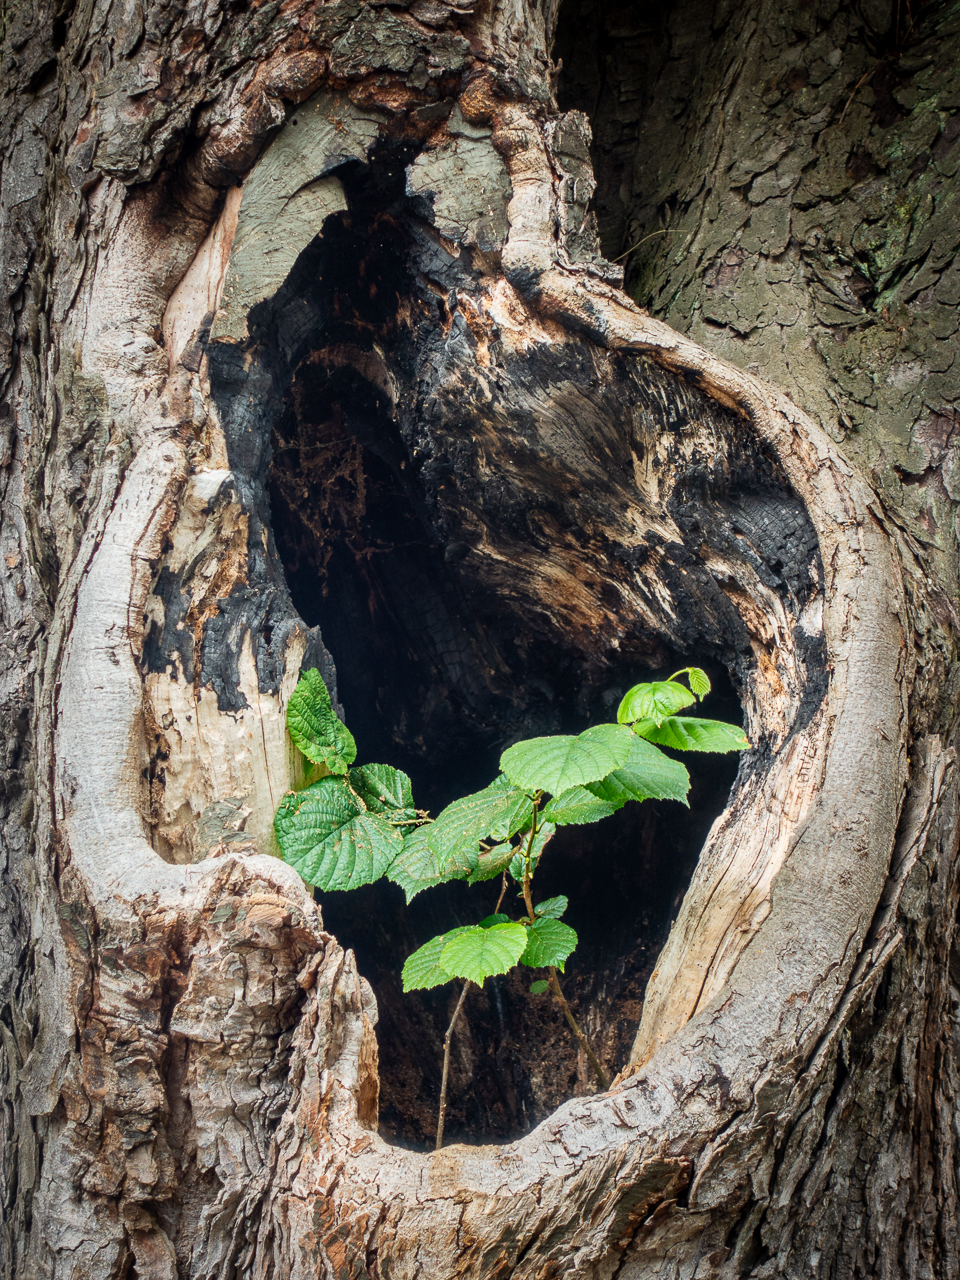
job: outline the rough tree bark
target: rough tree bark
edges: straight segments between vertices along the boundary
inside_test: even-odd
[[[944,6],[902,19],[896,6],[691,4],[622,34],[623,14],[561,15],[572,97],[596,113],[600,196],[608,254],[664,229],[630,260],[635,303],[596,244],[587,116],[556,106],[555,4],[520,0],[460,7],[450,3],[95,4],[6,7],[3,80],[3,576],[4,818],[2,1210],[4,1275],[21,1277],[952,1276],[958,1274],[955,994],[950,984],[957,902],[955,412],[957,25]],[[571,1099],[519,1142],[422,1154],[377,1136],[376,1000],[299,879],[271,854],[270,819],[296,768],[283,728],[284,705],[304,664],[336,676],[320,635],[296,614],[274,540],[267,486],[304,558],[324,566],[333,522],[349,540],[364,493],[356,442],[371,441],[385,468],[376,501],[404,494],[444,572],[408,566],[396,596],[363,547],[371,592],[420,631],[454,704],[419,707],[415,732],[462,717],[519,730],[548,716],[528,688],[560,654],[589,692],[616,670],[683,652],[727,665],[739,686],[752,743],[650,981],[631,1059],[609,1093]]]

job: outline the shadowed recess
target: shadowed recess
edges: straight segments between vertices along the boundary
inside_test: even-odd
[[[211,378],[234,469],[276,550],[296,611],[320,629],[336,668],[337,692],[363,762],[385,761],[411,773],[417,805],[432,810],[492,780],[502,748],[524,736],[571,731],[611,718],[629,685],[695,662],[716,680],[704,714],[740,723],[737,689],[755,661],[749,634],[722,581],[744,573],[797,612],[818,576],[814,533],[773,462],[748,442],[738,423],[697,389],[641,359],[601,352],[575,335],[533,345],[491,325],[479,333],[464,317],[482,315],[485,263],[439,242],[404,192],[404,151],[384,149],[370,165],[348,164],[338,170],[348,208],[329,217],[276,295],[252,310],[245,345],[210,344]],[[592,828],[566,828],[552,842],[536,885],[538,898],[566,892],[580,941],[564,984],[608,1069],[622,1067],[637,1027],[644,989],[710,827],[726,802],[739,762],[713,756],[684,758],[693,778],[690,812],[673,803],[633,805]],[[403,996],[399,975],[405,955],[444,928],[481,919],[494,907],[498,886],[443,886],[405,906],[399,890],[385,882],[350,894],[323,894],[325,923],[356,955],[379,1000],[382,1132],[399,1142],[428,1145],[435,1126],[443,1034],[460,986]],[[533,972],[526,969],[470,994],[455,1035],[447,1141],[504,1141],[529,1129],[566,1098],[595,1088],[558,1009],[545,997],[528,995]]]
[[[585,685],[579,653],[565,648],[562,633],[546,644],[520,618],[483,611],[450,566],[459,562],[421,519],[403,473],[410,468],[391,422],[353,435],[345,409],[369,413],[369,395],[351,399],[351,378],[332,378],[310,403],[314,418],[322,408],[337,424],[299,421],[292,403],[278,426],[272,487],[274,532],[297,610],[309,625],[319,626],[336,663],[338,692],[362,762],[383,760],[410,772],[417,804],[436,813],[444,804],[493,780],[501,751],[520,735],[574,731],[614,717],[619,699],[631,683],[687,665],[680,655],[656,672],[632,660],[607,668],[604,680]],[[614,1071],[624,1064],[639,1021],[643,992],[712,821],[722,810],[738,767],[736,757],[683,757],[693,779],[690,810],[669,801],[634,804],[591,828],[563,828],[551,841],[535,883],[538,900],[564,892],[572,901],[566,919],[581,941],[569,964],[565,987],[602,1059]],[[400,888],[384,881],[354,892],[318,894],[327,928],[356,953],[360,971],[372,982],[380,1009],[381,1133],[414,1146],[430,1144],[436,1123],[443,1036],[461,987],[459,982],[435,991],[403,994],[399,974],[406,955],[443,929],[477,922],[497,904],[499,880],[471,888],[458,882],[428,890],[407,906]],[[529,995],[529,984],[541,974],[523,969],[470,992],[455,1034],[447,1131],[448,1141],[506,1141],[530,1129],[570,1095],[595,1091],[593,1077],[550,997]],[[309,432],[330,467],[317,484],[321,500],[292,507],[285,497],[296,485],[298,450],[284,433]],[[708,715],[740,723],[743,715],[726,671],[714,662]],[[513,888],[503,906],[514,917],[523,913]],[[504,652],[514,657],[514,671],[494,657]]]

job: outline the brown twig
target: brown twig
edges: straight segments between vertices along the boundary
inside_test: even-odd
[[[549,984],[552,995],[564,1014],[566,1020],[578,1043],[590,1062],[603,1090],[610,1089],[610,1079],[590,1045],[585,1034],[579,1026],[561,989],[556,968],[549,966]],[[531,860],[532,848],[537,828],[537,807],[535,803],[533,823],[526,853],[523,883],[523,895],[531,925],[536,923],[536,917],[532,901],[531,884]]]
[[[648,240],[658,235],[664,235],[675,234],[678,229],[662,229],[650,233],[637,242],[621,254],[609,261],[616,263],[622,260]]]
[[[493,914],[495,915],[499,913],[499,910],[508,887],[508,878],[507,869],[503,870],[500,892]]]
[[[584,1033],[579,1026],[565,997],[560,986],[556,968],[552,966],[549,969],[549,982],[551,993],[563,1012],[569,1026],[590,1063],[601,1086],[605,1090],[609,1090],[611,1083],[610,1079],[590,1045]]]
[[[879,61],[867,71],[856,84],[849,97],[844,107],[838,122],[838,127],[842,124],[846,114],[857,93],[862,86],[877,69],[881,65]]]
[[[444,1052],[439,1111],[435,1150],[439,1150],[442,1145],[445,1117],[451,1043],[453,1030],[463,1005],[469,987],[472,983],[466,981],[444,1038]]]
[[[531,863],[533,846],[537,831],[538,802],[535,798],[533,810],[533,818],[524,861],[524,872],[522,886],[524,900],[528,913],[528,917],[531,924],[535,923],[536,919],[532,902],[531,886],[532,868]]]

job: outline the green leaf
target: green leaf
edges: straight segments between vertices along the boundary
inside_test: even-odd
[[[444,946],[440,959],[440,966],[453,976],[461,977],[481,985],[485,978],[506,972],[515,965],[526,949],[528,930],[521,923],[499,923],[487,928],[477,926],[458,931]]]
[[[441,864],[438,855],[428,841],[432,824],[426,823],[405,834],[402,847],[386,872],[387,878],[403,889],[408,905],[420,891],[450,880],[467,878],[472,870],[464,865],[445,869]]]
[[[576,736],[558,735],[524,740],[507,749],[501,757],[501,767],[514,785],[527,791],[546,791],[556,796],[572,788],[600,779],[626,762],[630,752],[629,731],[620,725],[604,724],[595,726]]]
[[[694,694],[684,686],[673,680],[639,684],[630,689],[621,701],[617,715],[618,723],[622,725],[649,718],[659,724],[667,717],[696,701]]]
[[[545,845],[555,833],[554,825],[545,821],[539,828],[533,842],[531,853],[531,862],[532,870],[535,870]],[[516,853],[509,864],[509,873],[513,879],[519,882],[523,879],[524,858],[528,837],[525,833],[521,847],[521,851]]]
[[[739,727],[727,723],[693,717],[674,717],[667,718],[659,726],[651,719],[639,721],[632,730],[643,738],[660,745],[682,750],[721,752],[749,749],[752,745]]]
[[[598,797],[585,787],[575,787],[551,799],[543,811],[544,819],[558,826],[586,824],[595,822],[612,814],[626,802],[612,803]]]
[[[452,929],[434,938],[409,956],[403,968],[402,979],[404,991],[431,989],[461,975],[479,983],[489,974],[504,972],[513,965],[525,946],[526,930],[522,925],[510,924],[509,917],[501,913],[487,917],[477,925]],[[494,946],[479,949],[481,969],[486,964],[486,972],[478,977],[452,970],[450,964],[441,959],[449,942],[467,935],[473,939],[469,945],[471,953],[476,950],[476,937],[501,928],[505,925],[516,933],[507,935],[508,940],[513,937],[511,954],[516,953],[503,967],[489,967],[493,957],[504,954],[504,935],[499,933]],[[457,952],[453,955],[455,965]]]
[[[658,748],[634,734],[630,757],[625,765],[598,782],[589,784],[587,789],[599,799],[619,807],[628,801],[642,801],[648,799],[671,799],[686,804],[690,783],[689,775],[684,765],[667,757]]]
[[[480,842],[489,838],[503,839],[532,818],[532,801],[502,776],[483,791],[454,802],[443,810],[435,822],[421,825],[406,835],[401,851],[387,872],[388,878],[403,889],[408,903],[422,890],[455,879],[469,879],[470,883],[479,883],[501,873],[515,855],[510,845],[481,855]]]
[[[380,814],[398,824],[405,824],[415,821],[417,816],[412,794],[410,778],[405,773],[386,764],[369,764],[349,770],[349,783],[371,811]]]
[[[402,839],[398,831],[380,816],[367,810],[363,802],[343,778],[326,777],[301,791],[284,795],[274,822],[276,834],[285,861],[294,867],[304,880],[325,890],[349,890],[377,880],[388,868],[402,847]]]
[[[553,918],[541,918],[527,929],[527,944],[519,962],[530,967],[543,967],[554,966],[563,971],[566,960],[576,947],[578,940],[576,932],[569,926]]]
[[[402,981],[404,993],[414,990],[430,989],[452,980],[452,975],[441,966],[440,957],[448,941],[457,935],[469,931],[471,926],[451,930],[432,939],[410,955],[404,965],[402,972]]]
[[[701,699],[707,695],[711,689],[711,683],[709,678],[703,670],[695,667],[690,667],[687,672],[689,683],[692,691]]]
[[[508,837],[532,820],[532,800],[505,779],[499,780],[482,791],[453,802],[442,811],[430,828],[427,841],[445,875],[450,871],[461,870],[466,876],[479,868],[479,842],[492,837],[499,840]]]
[[[329,694],[318,670],[314,668],[303,673],[287,706],[287,726],[294,744],[309,760],[326,766],[332,774],[343,775],[356,757],[356,745],[352,735],[334,713]]]
[[[568,907],[568,897],[562,895],[546,900],[534,907],[534,912],[536,916],[546,918],[552,918],[556,919],[561,917]]]
[[[474,885],[492,879],[501,874],[511,863],[515,855],[515,846],[509,843],[505,843],[496,846],[485,853],[480,852],[477,868],[466,877],[469,884]]]
[[[502,791],[513,796],[513,807],[504,811],[504,816],[491,827],[488,838],[500,842],[510,839],[521,830],[530,826],[533,813],[532,796],[525,791],[515,787],[502,771],[485,791],[475,794],[480,795]]]
[[[547,992],[549,988],[549,983],[545,980],[538,980],[531,984],[529,989],[531,994],[537,995]]]

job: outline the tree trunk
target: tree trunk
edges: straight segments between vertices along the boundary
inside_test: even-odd
[[[941,6],[687,2],[656,18],[593,0],[460,6],[438,0],[142,7],[9,4],[4,13],[3,234],[3,709],[3,1266],[8,1277],[761,1277],[957,1276],[957,788],[955,757],[958,448],[957,18]],[[283,716],[300,670],[315,666],[390,761],[429,760],[438,795],[522,733],[554,731],[609,691],[680,655],[729,672],[753,746],[708,834],[653,972],[598,948],[594,986],[577,990],[590,1027],[620,1074],[608,1093],[587,1090],[572,1050],[527,1045],[533,1128],[511,1141],[415,1151],[401,1122],[378,1134],[377,999],[353,956],[324,927],[343,907],[314,897],[273,848],[272,815],[298,770]],[[426,1113],[415,1060],[453,1005],[396,1014],[389,984],[377,990],[410,1057],[388,1107]],[[642,880],[605,864],[599,896],[628,932],[645,909]],[[599,254],[587,112],[594,116],[600,226],[607,255],[627,253],[628,279]],[[366,932],[399,937],[384,896],[365,899]],[[480,1022],[518,993],[493,985],[468,1051],[481,1055]],[[575,1077],[573,1090],[545,1077],[551,1054]]]

